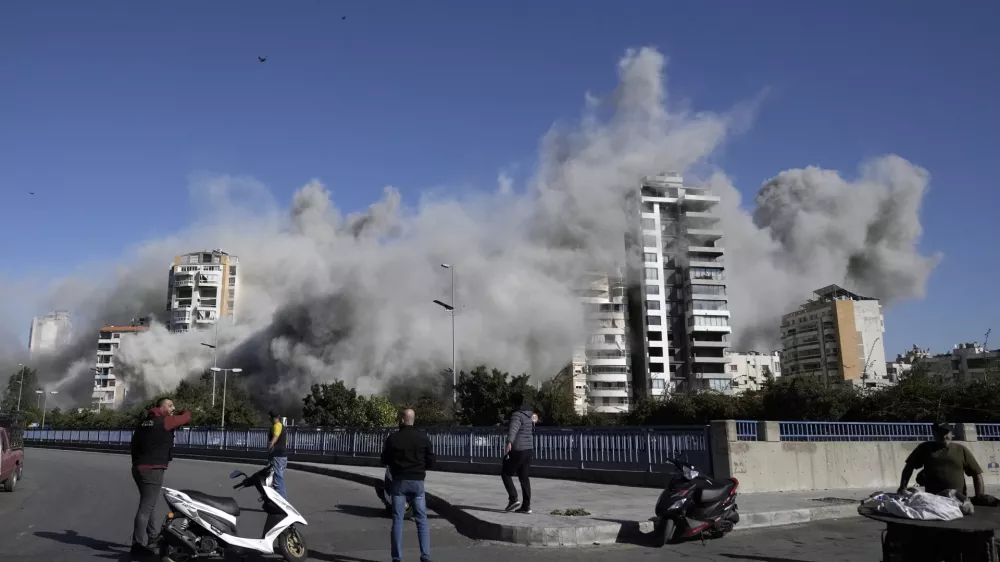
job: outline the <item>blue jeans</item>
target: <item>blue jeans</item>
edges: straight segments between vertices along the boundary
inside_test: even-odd
[[[391,493],[393,521],[391,531],[391,557],[394,562],[402,561],[402,547],[403,525],[406,504],[407,500],[412,504],[414,517],[416,523],[421,562],[430,562],[430,540],[426,509],[426,500],[424,492],[424,480],[394,480],[391,485]]]
[[[274,467],[273,486],[278,493],[284,498],[287,499],[287,495],[285,487],[284,476],[285,470],[287,466],[287,457],[272,457],[271,460]]]

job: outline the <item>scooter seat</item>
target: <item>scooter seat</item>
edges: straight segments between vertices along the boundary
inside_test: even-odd
[[[238,504],[233,498],[214,496],[191,490],[181,490],[181,492],[187,495],[193,500],[219,510],[229,515],[240,516],[240,508]]]
[[[702,488],[700,492],[700,501],[703,503],[713,503],[724,500],[731,492],[734,486],[733,482],[729,482],[725,484]]]

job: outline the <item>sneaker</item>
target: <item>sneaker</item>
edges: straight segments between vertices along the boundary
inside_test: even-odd
[[[523,506],[515,511],[517,512],[515,513],[529,514],[533,513],[532,512],[531,508],[528,506]]]
[[[505,509],[506,513],[507,512],[513,511],[521,506],[521,502],[518,500],[513,500],[512,502],[511,500]]]

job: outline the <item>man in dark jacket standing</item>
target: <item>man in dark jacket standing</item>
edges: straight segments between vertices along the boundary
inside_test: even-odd
[[[146,419],[140,422],[133,433],[131,443],[132,475],[140,495],[139,506],[135,517],[132,549],[134,553],[149,553],[153,551],[158,531],[156,521],[153,516],[163,482],[164,474],[172,457],[173,441],[173,430],[190,422],[191,418],[190,412],[186,409],[174,416],[175,408],[173,401],[168,398],[162,398],[149,411]]]
[[[435,458],[430,441],[426,434],[414,428],[415,414],[412,409],[405,409],[401,414],[401,428],[387,438],[381,456],[382,463],[390,468],[392,478],[389,494],[391,496],[393,520],[391,532],[391,557],[394,562],[402,562],[402,529],[407,500],[411,503],[417,528],[421,562],[430,562],[430,542],[426,511],[426,502],[424,490],[426,471],[434,466]]]
[[[515,408],[509,419],[509,425],[505,456],[502,465],[502,480],[509,497],[509,502],[505,510],[510,511],[515,510],[519,513],[531,513],[531,490],[529,476],[529,471],[533,455],[533,414],[531,406],[525,403],[522,395],[516,394],[512,401]],[[523,503],[518,500],[518,494],[511,477],[516,474],[518,476],[523,498]]]

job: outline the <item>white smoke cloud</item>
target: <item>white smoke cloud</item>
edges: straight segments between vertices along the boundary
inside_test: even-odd
[[[728,135],[748,126],[755,104],[739,105],[727,114],[680,112],[667,103],[663,56],[653,49],[628,50],[618,65],[619,85],[608,97],[587,96],[583,117],[575,127],[555,127],[542,140],[537,167],[522,194],[515,190],[511,176],[501,172],[497,186],[458,200],[425,195],[416,208],[403,207],[398,191],[390,187],[367,212],[343,216],[318,179],[302,187],[285,210],[256,179],[230,176],[192,178],[192,194],[202,212],[195,225],[166,239],[147,241],[125,254],[111,278],[94,267],[56,283],[38,310],[65,308],[90,321],[90,330],[79,324],[77,342],[59,355],[38,361],[42,377],[56,382],[81,403],[90,395],[90,371],[98,325],[165,309],[167,270],[175,254],[218,247],[240,257],[236,323],[222,323],[219,332],[220,365],[241,367],[263,397],[296,402],[310,383],[340,379],[364,392],[380,392],[389,379],[435,372],[451,363],[450,318],[432,300],[450,301],[450,272],[438,264],[455,264],[458,313],[457,341],[460,369],[483,363],[546,378],[563,366],[584,336],[582,311],[574,290],[582,273],[621,262],[626,222],[621,202],[643,176],[670,170],[689,172],[710,157]],[[889,300],[920,297],[935,259],[921,257],[914,246],[920,234],[918,208],[927,183],[926,173],[896,156],[866,167],[858,181],[848,182],[834,172],[812,169],[783,171],[762,189],[754,215],[740,209],[739,194],[720,171],[704,180],[722,195],[736,335],[742,345],[772,345],[778,318],[815,288],[854,277],[859,287]],[[211,332],[174,334],[158,326],[124,344],[116,363],[140,393],[170,389],[180,380],[212,365]]]

